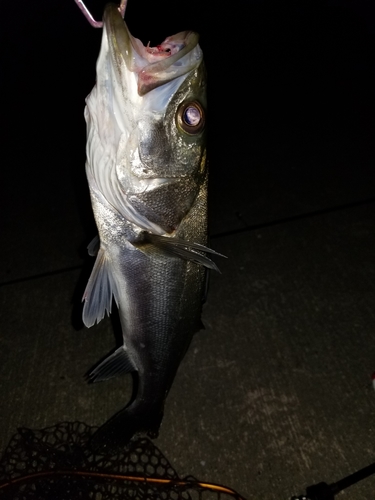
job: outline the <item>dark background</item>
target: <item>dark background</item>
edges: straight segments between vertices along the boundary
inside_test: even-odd
[[[126,17],[131,32],[145,43],[157,44],[167,36],[188,28],[199,31],[209,77],[210,245],[230,258],[218,262],[222,275],[212,275],[210,291],[203,315],[206,331],[195,337],[170,393],[158,445],[180,472],[233,486],[250,499],[288,498],[313,482],[336,480],[374,460],[374,396],[370,377],[375,368],[374,319],[375,119],[375,5],[372,0],[280,1],[215,2],[130,0]],[[37,1],[24,8],[17,2],[2,3],[0,38],[1,126],[0,213],[0,335],[1,449],[19,426],[38,428],[64,420],[81,420],[98,426],[126,403],[131,387],[127,378],[88,387],[81,376],[115,345],[111,321],[106,319],[90,330],[80,328],[80,300],[92,262],[86,255],[86,246],[96,233],[85,175],[85,146],[84,99],[95,84],[95,63],[100,49],[101,31],[91,28],[73,1]],[[374,493],[370,481],[347,495],[347,500],[368,500]],[[94,0],[86,4],[99,20],[105,3]]]

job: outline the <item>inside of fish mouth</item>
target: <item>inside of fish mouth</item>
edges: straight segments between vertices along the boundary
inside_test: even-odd
[[[167,39],[160,44],[154,47],[150,47],[150,41],[145,48],[146,51],[154,56],[167,57],[174,55],[185,47],[185,43],[181,42],[177,42],[171,41]]]
[[[173,55],[178,52],[185,47],[186,44],[183,42],[178,42],[171,40],[174,37],[167,37],[162,43],[157,45],[154,47],[150,46],[150,40],[144,48],[150,54],[162,57],[168,57]],[[121,0],[118,9],[123,19],[125,18],[125,16],[127,5],[127,0]]]

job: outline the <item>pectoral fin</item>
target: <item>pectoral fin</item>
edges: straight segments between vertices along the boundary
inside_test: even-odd
[[[178,256],[186,260],[192,261],[205,267],[220,272],[218,268],[214,262],[200,252],[210,253],[222,257],[227,257],[203,245],[171,237],[162,236],[149,233],[145,233],[145,241],[148,241],[157,247],[167,252]]]
[[[82,299],[85,303],[83,309],[83,322],[88,327],[94,326],[95,322],[99,323],[104,318],[106,311],[109,316],[111,309],[113,296],[117,305],[119,295],[116,283],[112,275],[109,262],[103,249],[99,249],[95,264]]]
[[[119,374],[124,373],[128,373],[136,370],[135,364],[132,361],[124,347],[122,346],[103,360],[97,367],[90,371],[87,377],[90,382],[95,382],[107,380]]]

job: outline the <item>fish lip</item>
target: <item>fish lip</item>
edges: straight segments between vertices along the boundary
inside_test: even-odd
[[[130,33],[118,9],[117,5],[111,3],[106,5],[103,17],[103,21],[107,31],[110,44],[113,48],[114,52],[117,57],[121,56],[129,70],[131,70],[132,64],[132,55],[131,51],[133,46],[131,38],[133,38]]]
[[[185,73],[189,72],[192,68],[192,64],[187,64],[186,71],[181,68],[174,71],[171,67],[179,60],[193,50],[198,45],[199,35],[193,31],[184,31],[166,38],[167,39],[155,48],[147,47],[138,39],[132,36],[116,4],[109,3],[105,9],[103,19],[108,33],[108,37],[113,49],[113,54],[117,60],[122,59],[125,63],[128,70],[138,75],[138,93],[141,97],[151,90]],[[172,46],[171,54],[159,48],[164,46]],[[200,55],[195,58],[201,62],[202,56],[199,48]],[[176,50],[172,48],[180,45],[181,47]]]

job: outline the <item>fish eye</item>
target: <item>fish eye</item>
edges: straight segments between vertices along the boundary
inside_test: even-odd
[[[202,131],[204,127],[205,123],[205,114],[202,106],[196,101],[182,103],[178,108],[176,118],[177,116],[177,123],[180,129],[181,129],[186,133],[190,135],[194,135]]]

